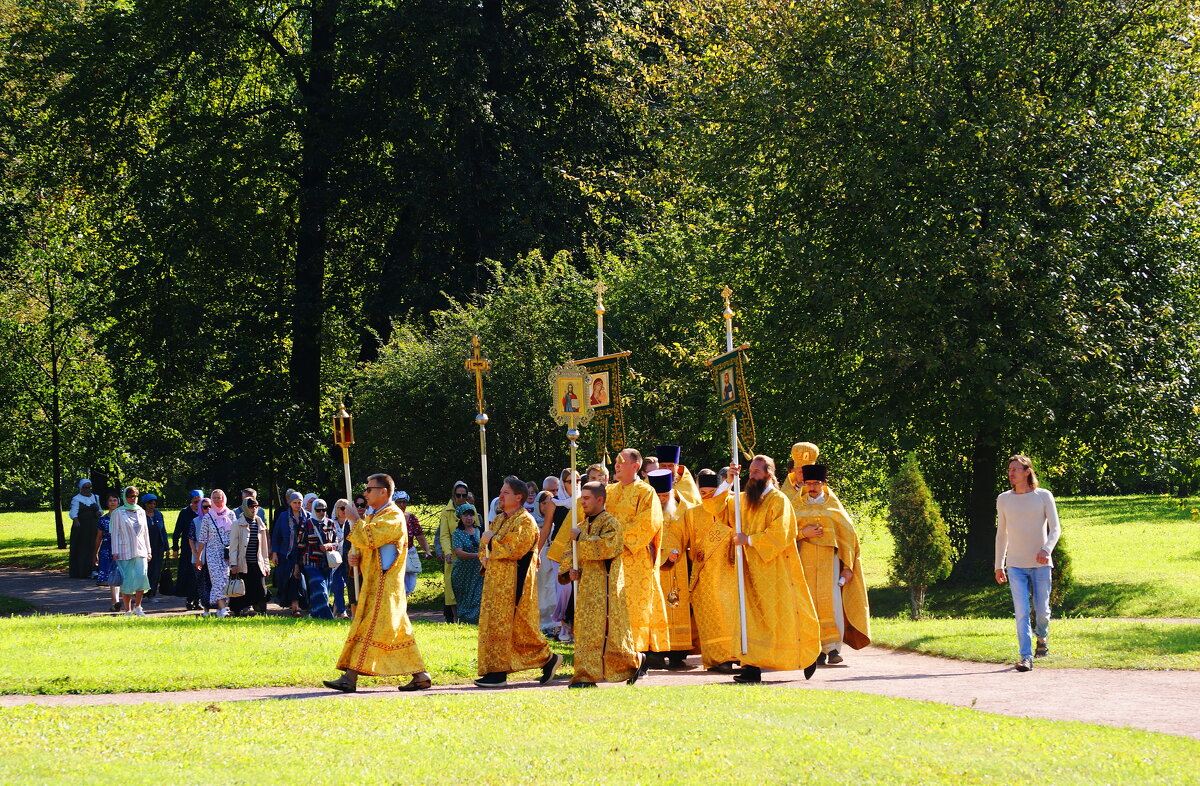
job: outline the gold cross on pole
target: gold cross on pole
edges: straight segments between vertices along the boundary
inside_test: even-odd
[[[472,339],[473,355],[467,358],[465,365],[466,370],[474,372],[475,378],[478,412],[482,415],[484,411],[483,398],[483,389],[482,374],[490,369],[490,361],[482,356],[479,339],[476,334]]]

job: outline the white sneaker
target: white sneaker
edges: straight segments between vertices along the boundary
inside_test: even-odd
[[[208,609],[204,610],[202,614],[202,618],[207,618],[209,617],[211,612]]]
[[[229,610],[226,608],[221,608],[216,613],[217,618],[223,618],[229,616]]]
[[[132,610],[134,615],[142,617],[146,617],[146,614],[141,605],[139,605]]]
[[[132,616],[133,612],[131,611],[126,611],[122,613],[125,616]]]

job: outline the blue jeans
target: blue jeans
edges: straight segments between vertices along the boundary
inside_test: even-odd
[[[1021,659],[1032,658],[1032,648],[1030,618],[1030,595],[1032,591],[1036,624],[1036,634],[1039,639],[1047,636],[1050,617],[1049,597],[1051,586],[1051,565],[1032,568],[1021,568],[1009,567],[1007,571],[1008,581],[1013,599],[1017,634]]]
[[[406,572],[404,576],[404,583],[406,596],[411,594],[415,591],[419,574],[415,572]]]
[[[302,570],[307,583],[310,617],[324,619],[333,619],[333,612],[329,602],[328,584],[329,580],[329,569],[316,566],[305,565]]]
[[[346,576],[347,565],[344,563],[333,572],[330,584],[330,593],[333,597],[335,610],[336,614],[340,615],[346,611],[346,604],[344,599],[347,582],[347,574]]]

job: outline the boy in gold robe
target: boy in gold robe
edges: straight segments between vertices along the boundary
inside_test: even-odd
[[[663,468],[647,474],[647,481],[654,488],[663,512],[663,537],[660,558],[660,580],[666,604],[668,649],[665,667],[670,670],[686,669],[686,658],[693,648],[693,629],[690,604],[689,555],[691,540],[685,515],[687,507],[675,495],[675,470]]]
[[[662,512],[653,489],[637,477],[642,458],[636,449],[627,449],[618,454],[616,469],[617,481],[607,486],[607,510],[621,522],[624,545],[623,560],[626,582],[626,596],[636,651],[649,654],[652,667],[662,667],[664,662],[660,653],[669,650],[665,603],[660,582],[658,563],[662,533]]]
[[[575,614],[574,674],[569,688],[595,687],[598,682],[628,681],[631,685],[644,673],[645,657],[636,651],[630,629],[625,589],[623,562],[624,545],[619,521],[605,510],[607,491],[601,482],[589,482],[582,486],[579,501],[584,517],[577,527],[569,529],[569,542],[574,543],[579,569],[572,568],[572,555],[568,552],[559,566],[559,582],[578,581]]]
[[[369,506],[363,519],[351,505],[346,514],[354,522],[348,538],[358,552],[350,554],[349,563],[360,568],[362,585],[357,612],[351,623],[337,667],[345,672],[338,679],[324,682],[326,687],[345,692],[356,692],[358,674],[373,676],[413,675],[410,682],[398,688],[402,691],[425,690],[432,684],[413,637],[413,629],[407,614],[403,556],[408,548],[406,518],[390,498],[395,491],[393,479],[384,473],[369,476],[363,493]]]
[[[821,630],[821,652],[817,663],[835,665],[845,661],[840,652],[842,642],[858,650],[870,644],[870,619],[866,588],[862,571],[858,538],[848,515],[838,500],[830,492],[827,485],[827,467],[818,463],[801,467],[806,491],[795,508],[799,549],[804,575],[819,617]]]
[[[540,668],[539,683],[545,684],[552,680],[562,657],[550,651],[539,630],[536,571],[534,560],[539,530],[534,519],[523,506],[528,494],[527,483],[510,475],[501,486],[499,497],[500,513],[480,539],[480,562],[485,575],[479,622],[477,687],[504,687],[509,673]]]
[[[740,683],[761,683],[761,669],[792,670],[803,668],[807,679],[814,672],[820,647],[819,626],[810,600],[797,594],[796,578],[800,575],[795,539],[795,520],[790,501],[774,484],[775,464],[769,456],[757,454],[751,462],[747,487],[741,494],[741,533],[733,536],[734,546],[742,546],[745,557],[744,573],[747,641],[747,652],[741,656],[742,670],[733,679]],[[735,519],[734,500],[731,494],[727,499],[727,518]],[[731,464],[730,473],[739,473],[740,467]]]
[[[698,634],[702,663],[710,671],[728,674],[736,673],[735,663],[740,659],[738,588],[732,539],[734,532],[732,519],[727,513],[724,501],[714,496],[719,484],[717,474],[708,468],[699,472],[697,480],[701,503],[685,510],[686,530],[690,532],[692,568],[689,597]]]

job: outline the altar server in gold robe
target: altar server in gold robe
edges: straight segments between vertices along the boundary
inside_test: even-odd
[[[747,642],[747,652],[741,656],[742,670],[733,679],[741,683],[761,683],[761,669],[790,670],[804,668],[806,678],[811,676],[820,647],[819,628],[810,603],[797,593],[796,578],[801,574],[795,542],[795,519],[789,499],[774,485],[775,463],[768,455],[757,455],[751,462],[748,481],[742,495],[742,533],[734,535],[734,543],[744,547]],[[729,497],[726,514],[731,521],[734,516],[734,500]],[[735,473],[741,470],[734,464],[729,470]]]
[[[841,651],[843,642],[857,650],[870,644],[870,615],[860,556],[859,540],[849,517],[842,505],[830,492],[826,484],[828,471],[826,465],[812,464],[801,467],[806,492],[795,507],[800,556],[805,578],[820,620],[821,652],[817,663],[835,665],[844,661]]]
[[[499,496],[500,513],[480,539],[481,566],[484,571],[484,583],[479,622],[478,645],[478,673],[482,676],[474,682],[479,687],[492,688],[506,686],[508,673],[534,669],[542,670],[537,682],[545,684],[552,680],[562,657],[551,652],[539,629],[536,571],[534,561],[539,530],[534,518],[524,507],[528,491],[527,483],[514,476],[508,476],[502,485]]]
[[[781,489],[788,497],[795,509],[807,494],[802,474],[804,466],[815,464],[820,454],[820,450],[814,443],[806,442],[798,442],[793,445],[790,452],[792,467],[785,477],[781,485]],[[833,489],[827,486],[826,493],[832,501],[840,503],[836,494]]]
[[[685,507],[700,504],[700,494],[694,478],[686,466],[681,463],[682,453],[681,445],[661,445],[656,447],[656,452],[659,469],[670,470],[674,475],[674,484],[673,493],[677,501],[684,503]]]
[[[663,514],[663,538],[659,562],[660,580],[666,604],[668,643],[665,668],[672,670],[686,669],[686,657],[693,649],[693,628],[689,595],[689,555],[691,539],[685,515],[689,506],[675,496],[675,469],[662,468],[648,473],[647,480],[656,492]]]
[[[623,556],[630,623],[637,651],[650,654],[651,667],[662,667],[665,662],[659,653],[669,650],[665,603],[660,582],[658,566],[662,533],[662,512],[654,491],[646,482],[637,478],[642,456],[636,449],[627,449],[618,454],[615,473],[617,481],[607,486],[607,510],[621,522],[625,550]]]
[[[559,566],[559,582],[578,581],[578,591],[575,603],[575,629],[574,672],[569,688],[595,687],[598,682],[628,681],[631,685],[644,674],[646,657],[635,650],[625,594],[624,547],[620,522],[605,510],[607,491],[604,483],[588,482],[581,487],[579,504],[584,516],[574,528],[569,529],[569,542],[574,542],[579,569],[572,569],[572,557],[569,551]]]
[[[701,504],[687,509],[684,514],[691,537],[691,576],[689,597],[698,634],[702,663],[709,671],[734,675],[740,654],[738,590],[733,543],[734,528],[730,510],[727,514],[724,498],[715,497],[719,482],[717,474],[708,468],[698,472],[697,480]]]
[[[413,629],[407,614],[407,598],[404,585],[404,557],[408,550],[406,518],[391,499],[395,489],[393,479],[387,474],[374,474],[368,477],[363,494],[368,504],[365,517],[360,518],[353,506],[347,508],[348,519],[355,521],[347,538],[358,551],[349,555],[350,566],[358,565],[362,579],[357,612],[351,623],[337,667],[344,672],[338,679],[324,682],[327,687],[344,692],[355,692],[359,674],[371,676],[413,675],[411,681],[399,687],[401,691],[427,690],[432,684],[413,637]]]

